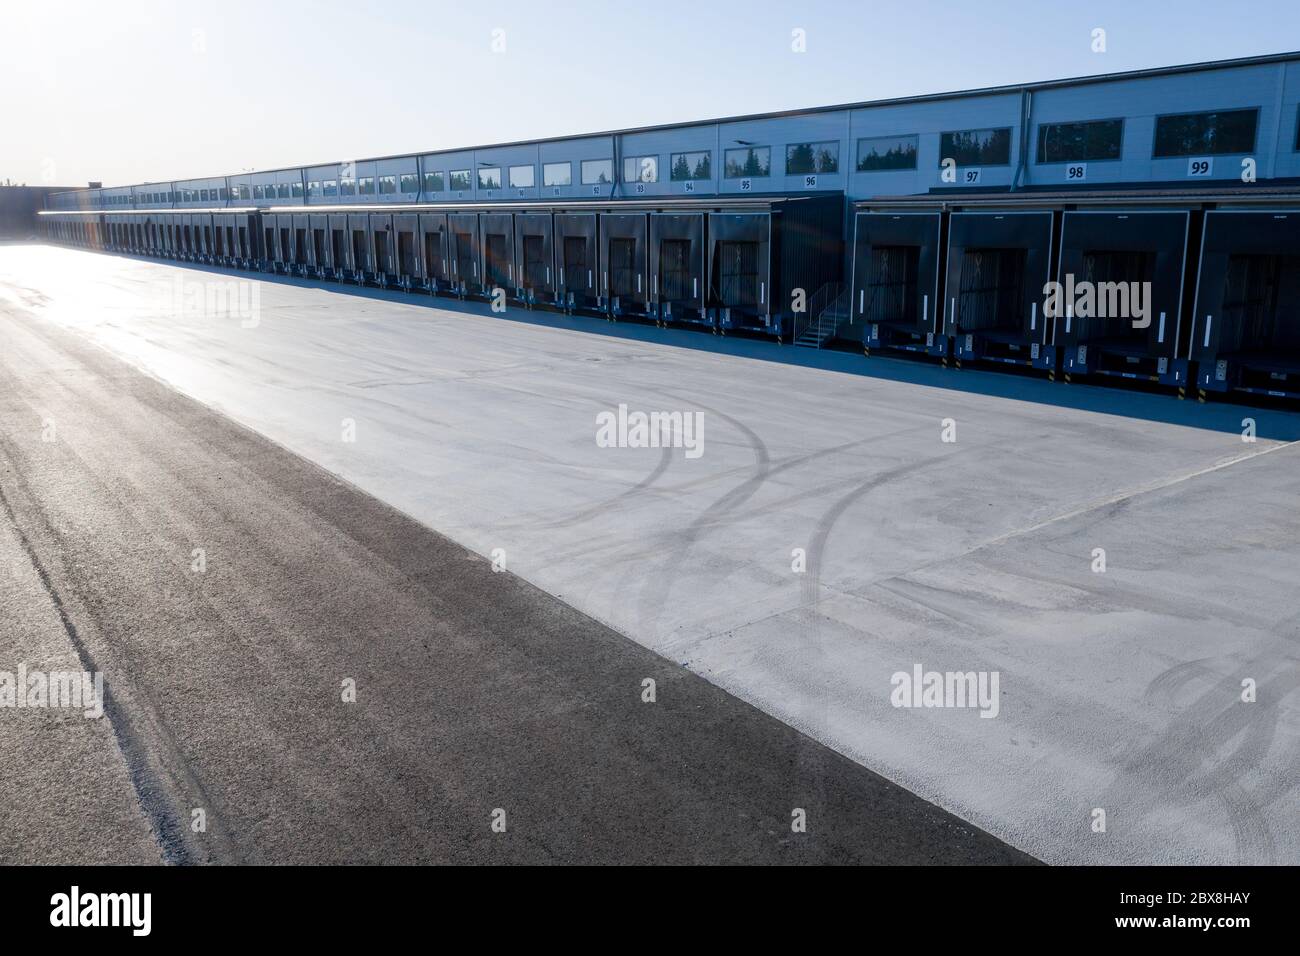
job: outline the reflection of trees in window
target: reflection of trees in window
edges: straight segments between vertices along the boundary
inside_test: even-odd
[[[1121,120],[1040,125],[1038,147],[1038,163],[1046,163],[1092,161],[1119,159],[1123,124]]]
[[[917,136],[905,136],[901,137],[883,137],[858,140],[858,157],[856,167],[858,171],[873,171],[911,169],[916,169]]]
[[[1158,117],[1153,155],[1158,158],[1165,157],[1246,153],[1253,151],[1255,143],[1257,111],[1250,109],[1219,112]]]
[[[711,152],[697,152],[695,153],[683,153],[673,154],[671,176],[674,181],[711,179]]]
[[[767,177],[770,173],[770,147],[751,147],[749,148],[727,150],[724,156],[724,175],[729,178],[752,177]]]
[[[786,167],[786,175],[800,175],[820,173],[838,173],[838,142],[826,142],[791,144],[787,146]]]
[[[469,190],[471,186],[470,174],[468,170],[454,170],[449,173],[450,185],[452,190],[459,191]]]
[[[947,159],[953,159],[959,166],[974,165],[1009,165],[1011,134],[1010,128],[999,128],[946,132],[941,135],[940,166]]]

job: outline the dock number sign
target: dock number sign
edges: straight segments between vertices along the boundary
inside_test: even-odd
[[[1207,177],[1211,175],[1212,171],[1212,158],[1201,157],[1189,159],[1187,173],[1187,177]]]

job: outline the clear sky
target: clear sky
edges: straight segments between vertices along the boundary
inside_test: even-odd
[[[0,179],[78,186],[93,178],[108,185],[225,174],[257,169],[1039,80],[1300,49],[1300,1],[1090,0],[856,0],[586,2],[473,2],[241,0],[142,0],[112,4],[79,0],[4,0],[0,19]],[[1092,52],[1092,30],[1106,30],[1106,52]],[[805,31],[806,53],[792,50],[795,29]]]

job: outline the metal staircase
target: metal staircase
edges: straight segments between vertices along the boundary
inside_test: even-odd
[[[849,290],[843,283],[835,282],[826,284],[814,294],[803,317],[797,316],[794,331],[794,345],[818,349],[837,336],[843,323],[849,319],[851,312]]]

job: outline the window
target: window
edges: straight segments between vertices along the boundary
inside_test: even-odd
[[[866,138],[858,140],[856,167],[857,172],[916,169],[918,137],[914,135]]]
[[[499,167],[487,167],[478,169],[478,188],[485,190],[493,190],[501,188],[501,171]]]
[[[199,202],[208,202],[208,191],[205,189],[199,189]]]
[[[510,166],[509,175],[509,182],[511,187],[520,188],[532,188],[535,184],[535,168],[531,165]]]
[[[356,194],[356,181],[350,178],[341,178],[339,181],[339,196],[351,196]]]
[[[1252,152],[1255,146],[1257,115],[1255,108],[1227,111],[1161,116],[1157,116],[1153,158],[1227,154]]]
[[[293,198],[303,198],[303,185],[301,180],[293,182],[290,186],[290,191]]]
[[[823,173],[838,173],[839,142],[835,141],[792,144],[786,147],[786,175],[803,175]]]
[[[308,198],[318,198],[322,196],[322,183],[319,181],[308,181]]]
[[[584,160],[581,164],[581,180],[583,184],[596,184],[611,183],[613,178],[612,169],[612,160],[606,159],[599,160]]]
[[[466,191],[471,189],[471,179],[469,170],[452,170],[449,174],[450,188],[454,191]]]
[[[711,152],[703,152],[677,153],[671,155],[671,181],[677,181],[706,180],[712,178],[711,167]]]
[[[958,166],[985,166],[1010,165],[1011,128],[997,128],[947,132],[941,133],[939,165],[943,165],[944,160],[953,159]]]
[[[419,176],[414,173],[400,174],[400,191],[405,194],[413,194],[419,192]]]
[[[428,193],[437,192],[441,192],[444,188],[444,174],[440,171],[424,173],[424,191]]]
[[[219,197],[221,201],[226,201],[230,198],[229,195],[229,189],[226,187],[221,187],[219,191]]]
[[[1115,160],[1120,158],[1123,124],[1121,120],[1051,124],[1039,126],[1037,163],[1062,163],[1092,161]]]
[[[571,163],[567,162],[561,163],[546,163],[543,168],[543,180],[544,186],[571,186]]]
[[[397,188],[397,179],[395,175],[386,175],[378,177],[379,194],[391,194],[396,192]]]
[[[277,197],[283,199],[287,199],[291,197],[291,188],[289,183],[281,183],[276,186],[277,193]]]
[[[338,182],[332,179],[322,180],[322,192],[325,197],[334,197],[338,195]]]
[[[1300,152],[1300,108],[1297,109],[1297,122],[1296,127],[1297,127],[1295,143],[1295,150]]]
[[[358,182],[358,193],[361,195],[375,195],[375,182],[374,177],[359,177]]]
[[[623,178],[625,182],[653,183],[658,181],[657,156],[641,156],[639,157],[625,157],[624,162]]]
[[[724,174],[726,178],[766,177],[770,175],[770,147],[747,147],[735,149],[729,149],[724,152]]]

